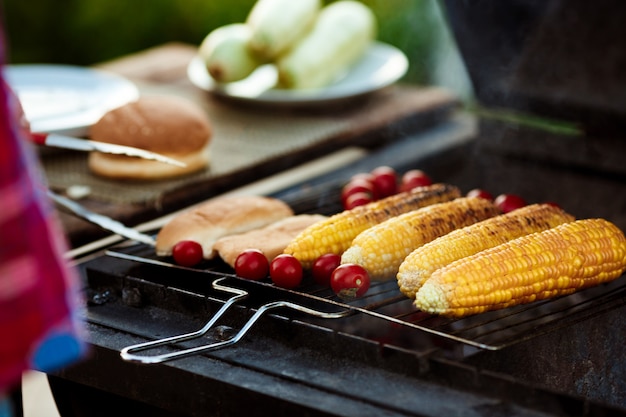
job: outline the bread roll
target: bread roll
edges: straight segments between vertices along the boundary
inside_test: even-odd
[[[296,235],[310,225],[326,217],[318,214],[304,214],[285,218],[262,228],[239,234],[222,237],[214,244],[214,248],[222,259],[233,268],[235,261],[239,254],[248,249],[256,249],[261,250],[269,261],[278,255],[281,254],[290,241],[294,239]]]
[[[89,167],[93,173],[109,178],[151,180],[175,177],[204,169],[209,164],[209,146],[212,134],[212,129],[208,118],[202,109],[186,99],[172,96],[146,96],[108,112],[90,128],[90,136],[92,140],[134,147],[158,153],[178,160],[187,164],[184,168],[156,161],[126,156],[91,152],[88,161]]]
[[[289,206],[280,200],[266,197],[252,196],[235,196],[231,197],[222,197],[210,200],[178,215],[168,222],[159,232],[156,239],[156,255],[161,256],[171,256],[174,245],[183,240],[191,240],[200,243],[203,249],[203,255],[205,259],[211,259],[217,256],[213,246],[217,240],[224,236],[241,233],[260,228],[287,217],[293,216],[293,212]]]

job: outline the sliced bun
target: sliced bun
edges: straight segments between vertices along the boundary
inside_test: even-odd
[[[269,262],[275,257],[283,252],[286,246],[303,230],[307,227],[316,222],[326,218],[325,216],[318,214],[302,214],[295,216],[287,217],[262,228],[249,231],[241,234],[231,235],[220,238],[214,245],[214,249],[223,260],[232,267],[234,267],[235,261],[239,254],[248,249],[257,249],[263,252]]]
[[[214,245],[219,238],[229,235],[242,233],[263,227],[294,214],[291,208],[280,200],[267,197],[251,196],[235,196],[231,197],[222,197],[210,200],[178,215],[168,222],[159,232],[156,239],[156,255],[161,256],[171,256],[174,245],[183,240],[190,240],[200,243],[203,249],[203,255],[205,259],[210,259],[216,256]]]
[[[185,168],[173,165],[151,160],[129,157],[120,155],[106,154],[95,152],[90,153],[88,159],[89,167],[95,174],[109,178],[118,179],[157,180],[171,178],[199,171],[208,166],[210,159],[208,143],[206,146],[198,151],[184,155],[174,155],[160,152],[161,154],[175,159],[186,164]]]
[[[187,166],[183,168],[161,162],[120,155],[104,154],[96,152],[90,153],[88,161],[89,167],[95,174],[116,179],[160,179],[178,176],[204,169],[209,164],[209,149],[212,133],[212,128],[208,118],[201,108],[186,99],[172,96],[146,96],[108,112],[90,128],[90,136],[91,140],[135,147],[154,152],[185,162]]]

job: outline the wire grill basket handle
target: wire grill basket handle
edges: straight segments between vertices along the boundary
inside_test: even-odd
[[[269,310],[280,308],[288,308],[317,317],[333,319],[347,316],[352,311],[348,310],[332,313],[319,311],[288,301],[275,301],[262,305],[234,336],[229,339],[165,354],[151,355],[141,355],[136,353],[163,346],[170,345],[199,338],[206,334],[229,308],[237,302],[244,299],[249,295],[247,291],[222,285],[219,278],[213,284],[214,288],[235,294],[225,302],[222,306],[201,329],[193,332],[137,344],[123,348],[120,353],[123,360],[143,364],[154,364],[161,363],[219,349],[236,343],[241,340],[259,318]]]

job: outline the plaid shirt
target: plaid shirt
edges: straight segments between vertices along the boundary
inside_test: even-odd
[[[81,357],[85,348],[79,336],[80,324],[75,315],[79,300],[78,283],[76,273],[65,261],[63,255],[66,248],[66,242],[58,221],[46,196],[38,161],[23,136],[24,132],[20,122],[19,104],[3,80],[0,84],[0,394],[19,382],[23,371],[30,369],[52,371],[67,365]]]

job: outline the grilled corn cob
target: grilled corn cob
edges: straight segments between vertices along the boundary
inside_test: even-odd
[[[459,317],[572,293],[578,290],[610,281],[620,276],[626,268],[626,239],[622,231],[609,221],[602,219],[584,219],[563,224],[550,229],[521,237],[454,262],[434,272],[417,293],[415,303],[418,308],[426,312]]]
[[[411,252],[400,265],[397,277],[400,290],[410,298],[415,298],[415,293],[434,271],[454,261],[492,247],[521,236],[551,228],[561,224],[575,220],[573,216],[567,213],[560,208],[547,204],[532,204],[498,216],[455,230],[428,243]]]
[[[432,204],[451,200],[460,196],[460,192],[457,187],[446,184],[436,184],[429,186],[419,187],[407,192],[400,193],[353,209],[344,211],[312,225],[300,233],[285,249],[284,253],[290,254],[297,258],[305,268],[310,268],[312,264],[319,256],[328,253],[342,254],[350,245],[353,239],[362,231],[394,216]]]
[[[395,277],[400,265],[407,255],[417,248],[430,241],[451,231],[500,214],[499,209],[491,202],[482,198],[472,197],[468,198],[458,198],[452,201],[436,204],[406,213],[390,219],[364,231],[354,239],[351,246],[342,254],[341,263],[355,263],[364,267],[368,272],[372,280],[387,280]]]

